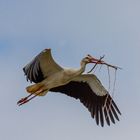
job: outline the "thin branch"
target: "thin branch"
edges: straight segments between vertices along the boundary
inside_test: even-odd
[[[104,55],[101,57],[100,58],[95,64],[91,70],[86,73],[91,73],[97,65],[97,64],[101,64],[98,62],[102,62],[100,61],[106,56]]]
[[[115,66],[107,63],[105,62],[100,63],[109,67],[111,67],[117,70],[118,69],[123,69],[121,67]]]
[[[118,69],[123,69],[121,67],[115,66],[107,63],[103,61],[100,61],[106,56],[104,55],[101,57],[100,58],[95,64],[91,70],[86,73],[91,73],[95,67],[99,64],[108,66],[109,67],[113,68],[117,70]]]
[[[109,67],[107,65],[108,76],[109,84],[108,91],[110,91],[110,86],[111,82],[110,75]]]
[[[113,86],[112,97],[114,96],[116,84],[117,72],[116,68],[115,70],[115,74]]]

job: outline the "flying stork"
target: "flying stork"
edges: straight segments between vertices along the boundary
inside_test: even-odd
[[[28,64],[23,68],[23,70],[26,76],[28,82],[29,79],[31,83],[32,82],[36,83],[32,85],[31,85],[26,88],[27,92],[30,93],[28,96],[19,100],[17,104],[20,105],[26,103],[32,99],[37,96],[42,96],[47,95],[48,91],[55,92],[60,92],[76,99],[79,99],[82,104],[88,109],[91,114],[92,118],[95,118],[97,126],[98,125],[100,124],[103,128],[105,121],[109,126],[111,122],[115,124],[115,120],[119,121],[119,117],[117,116],[121,115],[121,113],[112,98],[97,77],[93,74],[82,74],[85,70],[86,64],[91,63],[95,63],[100,62],[99,59],[96,59],[89,55],[82,59],[80,65],[82,66],[78,69],[66,69],[59,66],[54,60],[51,54],[51,49],[45,49],[38,55]]]

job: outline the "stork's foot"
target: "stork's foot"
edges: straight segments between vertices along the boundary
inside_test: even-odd
[[[28,102],[40,94],[40,92],[36,93],[35,95],[31,94],[28,96],[24,98],[23,98],[16,103],[20,106]],[[32,96],[31,98],[30,96]],[[33,96],[32,95],[33,95]],[[30,97],[30,98],[29,98]]]
[[[17,103],[19,106],[26,103],[30,101],[30,99],[27,99],[33,94],[31,94],[28,96],[20,99]]]

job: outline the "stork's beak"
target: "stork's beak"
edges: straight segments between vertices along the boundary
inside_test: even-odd
[[[88,54],[89,62],[89,63],[102,64],[105,62],[101,60],[103,58],[97,59]]]

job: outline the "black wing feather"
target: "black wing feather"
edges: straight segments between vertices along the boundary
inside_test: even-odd
[[[110,126],[110,122],[107,110],[106,106],[104,109],[104,116],[106,121],[109,126]]]
[[[23,68],[23,70],[26,76],[27,82],[29,79],[31,83],[32,82],[37,83],[42,81],[43,79],[44,81],[44,77],[43,74],[41,70],[40,63],[38,59],[38,57],[35,57],[33,61],[32,61],[27,65]]]
[[[93,92],[89,85],[85,82],[80,82],[72,81],[68,83],[68,84],[54,88],[50,89],[50,91],[57,92],[61,92],[71,97],[74,97],[75,99],[79,99],[88,109],[90,112],[92,117],[95,118],[97,125],[100,124],[102,125],[100,126],[104,126],[104,120],[106,120],[107,124],[110,125],[110,119],[114,124],[115,122],[114,116],[119,121],[118,114],[122,115],[121,114],[118,108],[113,100],[110,95],[98,96]],[[106,102],[107,106],[105,108],[104,106]]]

